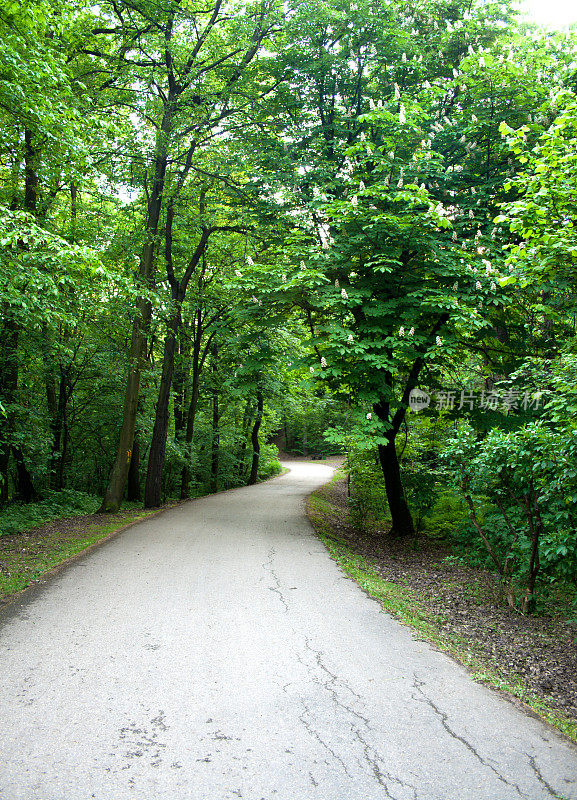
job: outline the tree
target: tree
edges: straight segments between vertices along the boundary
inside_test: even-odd
[[[283,195],[290,212],[288,241],[277,262],[275,291],[301,307],[309,323],[321,368],[315,370],[339,390],[372,409],[381,424],[374,431],[396,534],[409,534],[415,531],[403,489],[395,439],[405,419],[409,395],[426,370],[438,369],[447,355],[486,326],[485,310],[501,305],[497,295],[498,269],[487,259],[484,265],[483,234],[469,217],[460,222],[461,207],[453,188],[440,194],[437,178],[447,169],[445,156],[432,146],[439,115],[462,110],[459,104],[458,70],[469,49],[494,42],[503,19],[502,7],[493,5],[470,12],[465,4],[452,3],[447,10],[446,32],[427,14],[441,7],[433,3],[421,12],[408,14],[403,5],[359,6],[350,18],[338,4],[306,20],[298,17],[298,53],[291,49],[287,55],[294,65],[293,91],[305,108],[290,127],[291,148],[293,175],[289,190],[285,183],[289,165],[276,182],[267,176],[266,182]],[[288,276],[281,288],[281,272]]]

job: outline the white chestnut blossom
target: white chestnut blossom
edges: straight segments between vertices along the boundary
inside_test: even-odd
[[[396,100],[400,100],[401,94],[400,95],[400,90],[398,85],[395,81],[394,86],[394,99]]]
[[[321,366],[322,368],[326,368],[327,366],[327,362],[324,356],[321,359]]]
[[[241,276],[242,278],[242,272],[240,270],[236,269],[235,271],[235,275],[240,278]]]
[[[402,125],[406,123],[406,116],[404,104],[401,103],[400,107],[399,116],[399,121]]]
[[[411,327],[408,334],[409,336],[413,336],[415,332],[415,328],[413,327]]]
[[[353,342],[354,340],[353,334],[349,334],[347,340],[349,342]]]
[[[481,285],[480,281],[477,281],[475,285],[475,289],[478,291],[480,291],[482,289],[482,285]]]
[[[490,287],[491,291],[495,292],[497,288],[496,284],[493,280],[490,285]]]
[[[345,289],[343,288],[341,291],[341,296],[343,300],[348,300],[348,295]]]
[[[334,284],[336,289],[339,289],[340,286],[338,278],[336,279]]]
[[[440,336],[437,335],[436,338],[436,342],[437,346],[442,346],[443,342]]]
[[[372,418],[372,416],[371,412],[368,412],[366,415],[366,419],[369,420],[373,419]]]
[[[405,333],[404,327],[402,325],[399,330],[399,335],[402,337],[404,337]]]

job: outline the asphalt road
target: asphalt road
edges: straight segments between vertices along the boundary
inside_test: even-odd
[[[464,670],[393,620],[340,571],[311,532],[302,505],[307,494],[331,476],[327,466],[295,462],[290,474],[258,486],[229,492],[188,503],[131,528],[78,561],[4,612],[0,637],[0,800],[381,800],[487,800],[577,798],[577,750],[544,725],[469,678]]]

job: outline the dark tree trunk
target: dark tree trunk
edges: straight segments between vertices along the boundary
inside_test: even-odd
[[[245,459],[247,447],[247,440],[252,418],[252,403],[250,397],[247,401],[243,415],[243,419],[241,429],[240,445],[236,457],[237,464],[236,471],[239,478],[243,478],[245,474]]]
[[[181,335],[181,339],[178,354],[175,361],[173,384],[174,388],[174,415],[175,443],[182,444],[185,440],[187,420],[187,411],[188,399],[186,390],[190,369],[190,349],[189,338]]]
[[[2,335],[2,348],[0,348],[0,401],[5,409],[5,415],[0,413],[0,507],[5,506],[9,498],[9,466],[12,443],[11,443],[14,420],[14,413],[11,406],[15,401],[18,381],[18,349],[19,329],[17,323],[11,319],[6,319],[3,326]]]
[[[212,396],[212,429],[211,452],[211,468],[210,489],[215,493],[218,489],[219,467],[220,434],[219,421],[220,421],[218,383],[218,378],[217,374],[218,368],[217,364],[218,358],[218,349],[216,345],[212,346],[212,379],[213,383]]]
[[[66,370],[61,370],[59,386],[58,399],[56,406],[55,413],[52,419],[51,425],[53,437],[52,449],[50,461],[50,487],[56,490],[61,490],[64,485],[64,469],[67,444],[67,406],[69,398],[69,379]]]
[[[392,525],[391,536],[411,536],[415,534],[415,528],[405,496],[401,478],[400,467],[396,449],[394,438],[385,445],[378,445],[379,459],[384,478],[388,503],[392,519]]]
[[[202,324],[200,312],[197,315],[192,357],[192,382],[190,400],[187,416],[185,436],[185,443],[184,452],[185,464],[182,471],[181,480],[181,499],[187,499],[190,495],[190,482],[192,478],[191,462],[192,454],[192,443],[194,435],[194,428],[199,397],[200,381],[200,375],[202,367],[201,356],[201,346]]]
[[[215,388],[212,395],[212,431],[211,454],[211,476],[210,485],[211,491],[216,492],[218,489],[219,467],[220,434],[219,425],[220,418],[219,409],[219,397],[218,392]]]
[[[127,498],[129,501],[138,502],[141,500],[140,477],[140,440],[138,432],[136,432],[133,444],[127,481]]]
[[[123,416],[116,459],[111,472],[99,512],[117,512],[121,504],[127,480],[135,432],[141,375],[146,353],[146,348],[152,308],[149,301],[142,297],[136,302],[136,314],[133,322],[127,381],[124,401]],[[172,119],[174,111],[174,97],[169,93],[156,145],[154,164],[154,179],[150,192],[147,209],[146,238],[140,259],[139,278],[142,285],[146,287],[152,286],[154,281],[155,263],[155,240],[157,235],[163,199],[166,170],[168,161],[168,143],[172,126]]]
[[[30,474],[25,466],[22,450],[11,443],[15,422],[14,410],[9,409],[6,417],[0,414],[0,506],[8,502],[9,484],[9,464],[11,451],[15,459],[17,471],[16,492],[19,499],[27,503],[37,497]],[[8,306],[5,310],[5,318],[0,359],[0,400],[5,407],[15,403],[18,385],[19,371],[18,352],[20,327],[12,309]],[[30,129],[25,129],[24,136],[24,209],[32,215],[36,215],[38,195],[38,155]],[[20,248],[25,251],[27,245],[21,241]]]
[[[176,346],[176,338],[181,316],[176,312],[169,321],[164,345],[163,366],[155,417],[155,421],[150,448],[144,498],[144,508],[153,508],[161,505],[162,487],[162,474],[165,460],[167,436],[169,423],[169,407]]]
[[[415,534],[415,528],[405,495],[402,483],[399,460],[396,452],[395,439],[404,421],[409,403],[410,393],[417,385],[421,371],[425,363],[423,356],[418,356],[413,363],[406,380],[400,406],[391,414],[388,400],[383,400],[374,404],[373,408],[379,419],[388,426],[389,430],[386,434],[388,441],[386,445],[378,445],[379,459],[384,478],[387,497],[392,520],[391,536],[411,536]],[[446,312],[440,315],[429,334],[429,338],[432,342],[450,316]],[[392,375],[388,372],[384,377],[387,385],[392,388]]]
[[[16,487],[16,496],[19,501],[25,503],[32,502],[38,498],[38,494],[34,487],[30,473],[25,465],[23,451],[18,447],[13,445],[12,451],[16,465],[17,472]]]
[[[257,482],[260,457],[260,444],[258,436],[263,416],[263,394],[261,389],[258,389],[256,394],[257,400],[257,412],[251,434],[251,440],[253,451],[250,475],[248,481],[248,485],[253,485]]]

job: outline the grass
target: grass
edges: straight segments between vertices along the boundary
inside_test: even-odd
[[[577,743],[577,724],[551,708],[541,699],[528,690],[516,676],[501,674],[491,661],[484,657],[470,640],[443,630],[441,616],[433,614],[422,602],[418,592],[401,585],[386,581],[379,573],[375,565],[363,556],[351,550],[339,535],[336,522],[341,521],[346,512],[332,505],[326,498],[326,486],[310,495],[307,508],[310,520],[317,534],[327,548],[331,556],[349,577],[356,581],[364,591],[381,602],[384,609],[409,626],[417,633],[418,637],[428,641],[466,667],[472,675],[473,679],[518,698],[544,720]],[[337,474],[332,482],[338,481],[342,476]]]
[[[156,513],[154,510],[145,511],[141,509],[125,511],[112,515],[106,523],[91,523],[84,518],[82,522],[72,519],[63,520],[61,525],[51,517],[52,524],[48,532],[41,533],[33,531],[29,534],[11,535],[0,538],[0,600],[5,600],[27,588],[53,569],[122,528]]]

